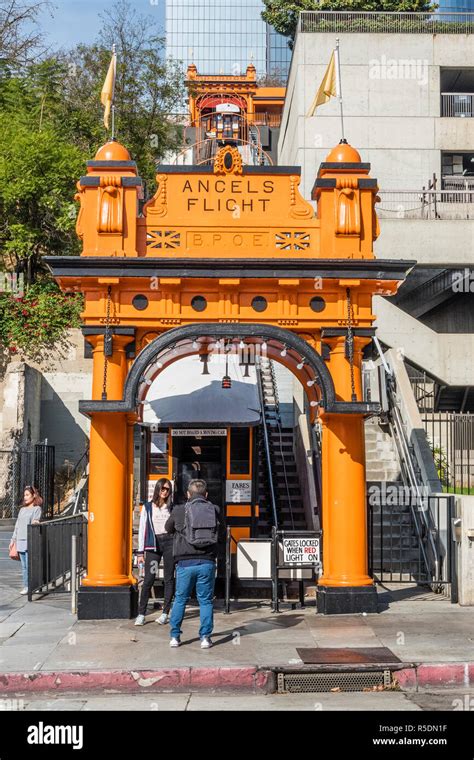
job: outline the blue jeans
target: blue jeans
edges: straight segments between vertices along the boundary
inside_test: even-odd
[[[22,573],[23,588],[28,588],[28,551],[18,552],[20,558]]]
[[[175,597],[170,617],[170,637],[179,639],[182,632],[181,625],[185,612],[186,604],[195,586],[200,610],[200,622],[199,637],[209,637],[213,632],[213,602],[216,567],[214,561],[203,564],[184,567],[176,565],[176,582]]]

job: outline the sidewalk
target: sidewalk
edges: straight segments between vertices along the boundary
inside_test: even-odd
[[[8,579],[0,588],[0,693],[108,689],[125,691],[211,689],[245,689],[267,692],[275,689],[275,671],[286,669],[298,671],[319,669],[323,666],[303,665],[296,648],[333,647],[387,647],[402,661],[402,665],[391,666],[401,687],[411,689],[427,686],[474,686],[474,608],[461,608],[445,598],[415,586],[390,585],[390,589],[379,588],[380,613],[375,615],[320,616],[316,614],[314,599],[309,599],[305,609],[291,609],[290,605],[282,605],[283,613],[273,615],[268,603],[244,602],[234,604],[230,615],[224,615],[221,603],[216,604],[214,647],[206,652],[199,648],[199,614],[196,606],[189,606],[183,628],[183,646],[174,650],[169,649],[169,628],[153,622],[160,612],[150,610],[145,627],[135,627],[132,621],[78,621],[70,611],[69,594],[49,595],[29,604]],[[351,665],[345,669],[354,670],[361,666]],[[326,670],[337,670],[332,664]]]

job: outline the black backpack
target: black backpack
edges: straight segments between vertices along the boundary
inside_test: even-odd
[[[184,531],[186,542],[198,549],[203,549],[215,546],[218,542],[218,526],[216,510],[215,506],[209,501],[202,499],[195,499],[185,504]]]

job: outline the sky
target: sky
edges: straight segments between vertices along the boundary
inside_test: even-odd
[[[45,41],[54,48],[62,47],[67,48],[81,42],[90,43],[95,40],[100,23],[99,14],[114,6],[114,0],[52,0],[52,12],[44,11],[38,19],[45,34]],[[163,16],[165,0],[130,0],[138,12],[159,20]]]

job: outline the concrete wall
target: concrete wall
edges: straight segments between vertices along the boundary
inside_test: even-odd
[[[474,606],[474,540],[469,539],[469,533],[474,536],[474,496],[463,496],[458,499],[457,509],[458,508],[457,514],[461,519],[461,543],[457,545],[458,572],[459,604],[463,606]]]
[[[18,361],[8,365],[0,385],[0,449],[12,449],[15,444],[24,445],[37,443],[40,439],[41,374],[34,368],[23,362]]]
[[[308,198],[319,165],[341,136],[338,102],[335,98],[318,108],[315,116],[307,119],[306,114],[324,74],[338,35],[340,42],[341,75],[344,104],[345,137],[361,152],[363,160],[371,162],[373,175],[378,178],[381,190],[407,189],[419,190],[435,174],[441,175],[441,150],[472,150],[474,142],[474,119],[440,118],[440,67],[465,67],[474,64],[474,35],[358,34],[307,33],[297,35],[280,133],[279,150],[279,164],[302,165],[302,193]]]
[[[438,333],[400,309],[388,300],[377,295],[373,299],[373,311],[376,317],[377,338],[390,347],[398,349],[401,355],[412,364],[424,369],[433,377],[443,384],[459,386],[472,385],[472,363],[471,358],[474,354],[474,334]]]
[[[49,443],[56,447],[56,467],[60,466],[67,461],[75,463],[83,454],[87,444],[89,432],[89,420],[78,412],[78,400],[90,398],[92,389],[92,359],[84,359],[83,338],[80,330],[70,330],[66,347],[50,353],[46,361],[25,363],[15,359],[8,365],[0,383],[0,398],[3,402],[0,414],[0,439],[4,448],[9,448],[15,436],[25,443],[28,437],[34,443],[47,438]]]
[[[273,364],[278,394],[280,413],[283,427],[293,427],[294,423],[293,412],[293,384],[294,374],[283,365],[274,360]]]
[[[445,267],[472,265],[473,261],[474,239],[474,219],[465,220],[379,219],[381,233],[374,246],[376,257],[384,259],[391,259],[402,258],[410,260],[415,260],[420,264]],[[377,177],[377,166],[373,166],[373,172]]]

